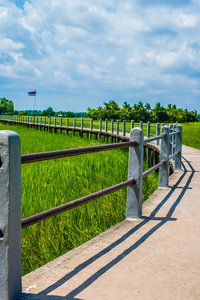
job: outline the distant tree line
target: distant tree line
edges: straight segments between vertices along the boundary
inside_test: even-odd
[[[133,120],[136,122],[142,121],[145,122],[149,121],[154,122],[163,122],[178,123],[193,122],[200,121],[200,114],[198,115],[196,110],[194,111],[183,110],[182,108],[177,108],[176,105],[168,104],[166,108],[162,106],[158,101],[152,109],[149,103],[143,104],[141,101],[132,105],[132,106],[125,101],[120,109],[119,105],[113,100],[108,101],[110,102],[104,102],[104,106],[100,106],[95,109],[93,108],[88,108],[87,112],[79,112],[63,111],[55,112],[52,107],[49,107],[45,110],[26,110],[20,111],[14,110],[14,104],[12,100],[7,99],[4,97],[0,99],[0,114],[7,115],[14,115],[45,116],[49,117],[52,116],[59,117],[80,118],[78,117],[85,118],[87,117],[96,120],[102,119],[103,120],[107,119],[110,120],[119,120],[121,121],[126,120],[128,121]]]
[[[42,111],[40,110],[24,110],[20,111],[14,110],[14,104],[12,100],[7,99],[5,97],[1,98],[0,99],[0,114],[5,115],[16,115],[23,116],[27,115],[32,116],[49,116],[47,117],[53,116],[58,117],[56,116],[74,118],[74,117],[78,118],[79,117],[86,118],[87,116],[86,112],[79,112],[63,111],[55,112],[52,107],[47,108],[47,109]]]
[[[68,112],[63,111],[55,112],[52,107],[50,107],[45,110],[41,111],[42,110],[31,110],[19,111],[18,110],[17,115],[24,116],[22,115],[35,116],[39,116],[56,117],[62,117],[75,118],[73,117],[79,118],[77,117],[87,118],[87,116],[86,112],[76,112],[66,111]]]
[[[121,121],[126,120],[128,121],[133,120],[137,122],[143,121],[144,122],[150,121],[155,123],[160,122],[180,123],[191,122],[195,122],[200,120],[200,115],[197,115],[197,111],[188,111],[187,109],[183,110],[182,108],[177,108],[176,105],[168,104],[167,108],[161,106],[160,102],[156,103],[152,109],[149,103],[144,104],[140,101],[141,102],[136,103],[132,106],[126,102],[124,102],[121,109],[119,106],[113,99],[108,102],[104,102],[104,106],[100,106],[96,109],[88,107],[87,112],[87,116],[95,120],[103,119],[114,120],[119,120]]]

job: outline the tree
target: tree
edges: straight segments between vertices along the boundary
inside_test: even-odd
[[[125,107],[122,107],[119,112],[119,120],[121,121],[126,120],[128,121],[133,120],[134,116],[134,114],[130,106],[130,109]]]
[[[45,109],[42,113],[43,116],[54,116],[55,114],[55,112],[54,112],[52,107],[49,107],[49,109],[48,107],[46,111]]]
[[[75,113],[71,112],[72,111],[67,111],[64,115],[69,118],[74,118],[75,117]]]
[[[119,117],[119,113],[120,109],[118,104],[113,100],[110,100],[108,103],[104,102],[104,108],[106,112],[106,114],[104,111],[104,117],[109,120],[117,120]]]
[[[9,100],[4,97],[2,99],[1,97],[0,106],[0,114],[13,114],[14,110],[14,105],[12,100]]]
[[[88,108],[87,116],[91,118],[99,120],[100,119],[104,120],[106,119],[111,120],[111,119],[115,120],[119,120],[121,121],[126,120],[128,121],[133,120],[136,122],[144,121],[143,122],[151,121],[154,122],[169,122],[173,123],[190,122],[198,121],[199,117],[196,111],[191,111],[181,109],[177,109],[176,105],[168,104],[166,108],[162,106],[160,102],[156,103],[152,110],[149,103],[144,104],[140,101],[132,106],[125,101],[120,109],[119,106],[113,99],[108,102],[104,102],[104,107],[100,106],[96,109]]]
[[[22,111],[18,112],[18,115],[23,116],[28,114],[27,111]]]
[[[130,104],[129,104],[125,101],[123,104],[123,108],[124,108],[129,111],[131,111],[131,107]]]
[[[144,107],[145,107],[145,109],[149,112],[151,109],[151,107],[149,103],[146,103]]]
[[[162,106],[161,105],[159,101],[158,103],[156,103],[154,108],[153,108],[151,112],[152,116],[153,123],[154,122],[165,122],[169,120],[169,115],[168,117],[167,109]]]
[[[145,107],[141,101],[139,101],[136,105],[136,102],[133,106],[133,118],[132,118],[135,122],[139,122],[141,121],[145,122],[149,121],[151,117],[150,114],[150,113]]]
[[[124,102],[122,107],[119,111],[119,120],[121,121],[125,120],[129,121],[133,119],[133,111],[131,107],[131,105],[126,102]]]
[[[14,105],[12,101],[13,100],[9,100],[7,104],[7,114],[13,114],[14,110]]]

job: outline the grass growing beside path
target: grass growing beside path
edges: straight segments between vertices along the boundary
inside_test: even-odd
[[[189,123],[181,124],[183,127],[183,144],[197,149],[200,149],[200,122],[196,123]]]
[[[122,149],[53,160],[22,165],[22,219],[40,212],[76,199],[121,182],[127,180],[128,164],[128,149]],[[113,225],[125,219],[126,201],[126,188],[74,209],[22,230],[22,271],[23,275],[35,269],[61,255],[67,251],[84,243]],[[19,134],[21,141],[21,150],[22,154],[34,153],[95,145],[104,143],[101,141],[82,139],[77,136],[73,136],[59,135],[18,126],[10,126],[0,124],[0,130],[13,130]],[[158,181],[158,175],[153,173],[144,179],[143,188],[143,200],[147,199],[157,187]],[[145,164],[144,170],[148,168]]]

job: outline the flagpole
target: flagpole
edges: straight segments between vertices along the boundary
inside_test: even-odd
[[[34,106],[34,110],[33,114],[34,118],[34,124],[35,122],[35,113],[36,99],[36,93],[35,93]]]
[[[35,111],[36,99],[36,95],[35,93],[34,105],[34,109]]]

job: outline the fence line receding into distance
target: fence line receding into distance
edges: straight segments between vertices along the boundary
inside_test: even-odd
[[[20,149],[20,141],[19,137],[15,132],[6,130],[0,131],[0,187],[1,195],[0,226],[0,243],[1,247],[0,254],[1,259],[0,262],[0,292],[4,300],[16,298],[21,292],[21,228],[24,228],[51,217],[78,206],[111,193],[119,189],[127,187],[127,197],[126,218],[134,220],[142,215],[142,186],[143,178],[155,170],[159,168],[159,187],[164,188],[168,187],[169,170],[169,163],[170,159],[175,159],[175,171],[181,171],[182,135],[182,125],[168,126],[156,126],[156,136],[151,136],[149,130],[146,139],[140,122],[140,127],[135,127],[130,130],[130,136],[129,141],[121,143],[111,144],[49,152],[24,155],[21,156]],[[129,147],[128,179],[124,182],[62,205],[28,218],[21,220],[21,164],[32,162],[78,155],[116,149]],[[154,142],[160,141],[160,161],[147,171],[143,172],[143,153],[144,143]],[[119,134],[113,130],[113,137]],[[15,123],[15,119],[10,121]],[[91,132],[95,129],[90,128]],[[5,119],[0,120],[5,122]]]

